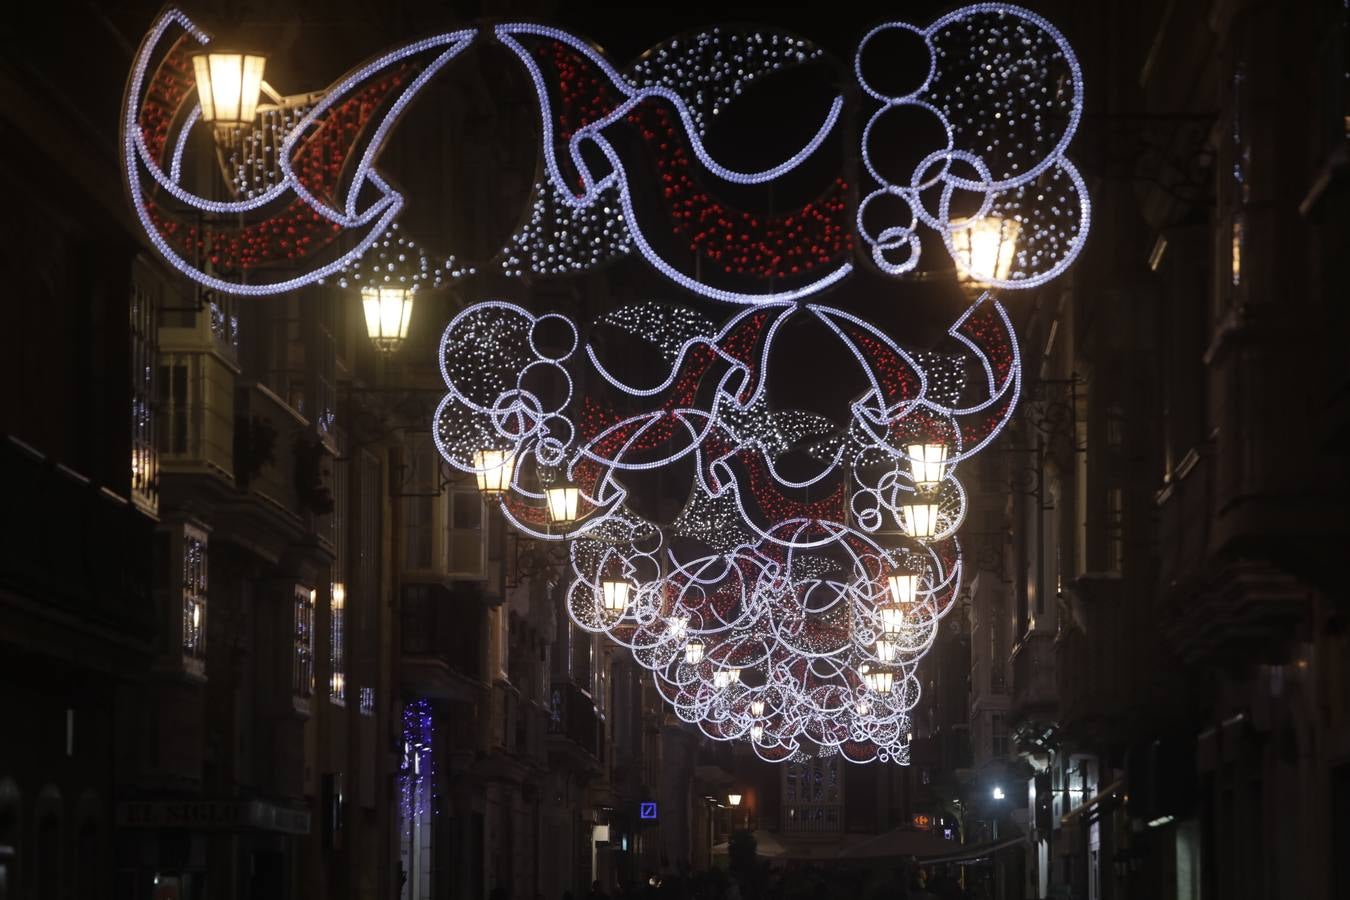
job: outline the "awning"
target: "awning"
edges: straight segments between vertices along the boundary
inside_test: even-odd
[[[970,863],[991,857],[997,852],[1012,847],[1026,844],[1027,838],[1023,834],[1011,838],[961,847],[955,852],[937,856],[919,857],[917,861],[923,865],[932,865]]]

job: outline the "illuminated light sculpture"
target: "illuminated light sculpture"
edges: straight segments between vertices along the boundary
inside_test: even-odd
[[[395,219],[408,202],[376,170],[380,151],[399,117],[430,80],[475,41],[492,38],[507,49],[533,85],[540,118],[542,172],[524,222],[488,266],[511,276],[579,273],[632,253],[680,288],[741,307],[720,326],[698,312],[648,302],[612,311],[587,326],[643,342],[667,368],[654,382],[631,384],[612,368],[611,342],[585,340],[572,320],[494,300],[458,312],[441,337],[440,365],[447,392],[432,423],[435,445],[449,465],[474,477],[513,529],[540,540],[571,542],[567,613],[577,625],[628,648],[676,715],[715,740],[748,740],[759,758],[779,762],[815,755],[908,763],[911,712],[920,697],[915,667],[931,647],[962,583],[958,529],[968,507],[959,465],[987,447],[1014,412],[1021,390],[1019,345],[1006,309],[985,289],[933,350],[909,351],[863,318],[810,300],[848,277],[860,260],[889,276],[946,268],[920,259],[922,229],[938,235],[958,271],[997,291],[1036,287],[1065,272],[1086,239],[1091,209],[1081,177],[1065,154],[1082,115],[1082,76],[1069,45],[1044,18],[1011,5],[983,3],[955,10],[923,27],[892,21],[865,35],[852,62],[857,87],[825,95],[814,132],[761,171],[739,171],[718,160],[703,140],[712,119],[737,114],[741,90],[790,67],[816,67],[824,85],[842,84],[830,56],[803,39],[770,30],[715,29],[662,44],[622,71],[585,40],[560,29],[520,22],[449,32],[402,45],[360,66],[333,84],[242,127],[227,183],[236,200],[215,201],[182,185],[186,136],[203,118],[188,56],[211,40],[177,10],[160,15],[134,59],[122,120],[124,166],[133,209],[158,253],[186,276],[216,290],[254,296],[279,294],[330,278],[356,289],[432,285],[478,271],[453,257],[435,261],[398,234]],[[769,405],[775,338],[788,321],[822,327],[856,364],[862,392],[833,418]],[[860,143],[862,184],[826,172],[812,203],[789,211],[739,210],[719,199],[810,173],[807,163],[847,154]],[[692,470],[687,505],[672,522],[648,522],[629,507],[632,473]],[[879,126],[911,114],[937,122],[939,138],[912,170],[892,172],[873,140]],[[915,34],[928,74],[904,90],[878,89],[875,37],[889,29]],[[780,475],[781,459],[799,450],[818,467],[797,481]],[[389,336],[406,334],[406,306]],[[269,145],[276,161],[260,166],[259,149]]]
[[[718,28],[660,43],[625,71],[612,63],[585,38],[545,25],[511,22],[432,35],[384,52],[326,88],[285,98],[256,125],[263,56],[215,50],[209,35],[178,10],[168,9],[155,21],[133,60],[122,116],[123,160],[133,207],[153,246],[173,267],[207,287],[244,295],[280,294],[314,282],[356,260],[395,219],[407,201],[374,168],[380,151],[401,114],[435,76],[474,42],[491,37],[512,53],[533,87],[541,125],[543,172],[521,227],[489,265],[511,276],[582,272],[632,252],[683,289],[711,299],[748,304],[805,300],[850,276],[857,249],[883,274],[902,275],[920,268],[920,227],[938,232],[958,270],[1000,290],[1036,287],[1062,273],[1081,249],[1090,217],[1083,180],[1065,154],[1083,114],[1080,66],[1064,38],[1046,19],[1013,5],[982,3],[954,10],[924,27],[893,21],[865,35],[851,63],[858,88],[822,98],[815,133],[764,169],[743,172],[719,161],[703,142],[710,121],[738,113],[737,99],[748,85],[795,67],[812,70],[823,85],[844,83],[847,67],[807,40],[772,29]],[[851,185],[838,173],[823,178],[814,200],[794,210],[740,210],[725,199],[747,185],[773,186],[857,141],[865,184]],[[240,135],[226,180],[239,199],[221,203],[180,185],[186,136],[200,122]],[[930,118],[944,137],[910,172],[892,172],[873,143],[878,124],[903,115]],[[892,29],[915,34],[927,58],[927,77],[898,94],[876,86],[873,71],[889,62],[872,48],[875,36]],[[476,271],[451,257],[435,266],[452,278]],[[981,261],[994,223],[1001,236],[992,262]],[[875,109],[849,111],[854,96]],[[269,146],[273,164],[259,159]]]
[[[478,451],[474,456],[474,470],[479,491],[486,497],[492,498],[501,496],[509,490],[514,472],[514,455],[508,450],[484,449]]]

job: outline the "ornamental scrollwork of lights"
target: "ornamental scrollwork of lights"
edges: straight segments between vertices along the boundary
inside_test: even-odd
[[[325,279],[361,290],[373,339],[385,350],[402,342],[415,290],[493,270],[511,277],[567,276],[634,254],[680,289],[732,310],[721,324],[699,311],[654,301],[624,306],[588,323],[496,299],[463,308],[445,328],[438,355],[446,390],[432,432],[444,461],[471,475],[513,528],[540,541],[565,542],[572,575],[565,602],[573,622],[628,649],[678,716],[717,740],[743,740],[770,762],[837,753],[850,760],[908,762],[917,668],[960,590],[962,557],[956,535],[967,506],[957,469],[991,442],[1013,413],[1021,391],[1018,340],[996,292],[1036,287],[1065,272],[1086,240],[1090,208],[1084,183],[1065,153],[1083,112],[1080,67],[1064,37],[1041,17],[1012,5],[987,3],[960,8],[923,27],[890,21],[862,38],[849,71],[807,40],[769,29],[717,28],[668,40],[622,71],[580,36],[538,24],[506,23],[455,30],[405,44],[358,67],[323,91],[284,97],[265,83],[261,56],[220,50],[184,13],[170,9],[157,18],[134,60],[122,118],[125,173],[132,207],[159,254],[187,277],[216,290],[250,296],[278,295]],[[490,41],[506,49],[533,86],[541,132],[539,175],[519,226],[492,260],[432,259],[397,226],[407,199],[376,168],[383,143],[419,90],[469,48]],[[945,271],[922,259],[924,233],[934,235],[974,298],[937,348],[907,349],[860,316],[815,301],[861,264],[896,279]],[[750,172],[721,163],[704,138],[749,87],[792,68],[857,89],[822,99],[815,131],[773,165]],[[852,360],[861,392],[836,419],[770,404],[773,350],[784,324],[808,323]],[[188,134],[199,123],[212,127],[228,199],[202,197],[181,183]],[[856,157],[859,167],[822,178],[819,194],[792,208],[750,200],[831,160]],[[652,472],[688,488],[684,508],[666,522],[643,514],[642,476]],[[934,139],[900,172],[879,133],[921,122]],[[896,52],[919,55],[918,77],[896,86]],[[641,383],[623,362],[640,357],[659,370]]]

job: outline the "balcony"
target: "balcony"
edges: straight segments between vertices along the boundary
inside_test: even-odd
[[[161,352],[159,359],[161,390],[163,394],[159,439],[162,475],[171,479],[175,476],[208,476],[231,486],[235,479],[234,443],[235,395],[235,371],[217,355],[203,351]]]
[[[404,688],[418,695],[466,703],[487,702],[488,690],[483,673],[484,610],[481,604],[467,601],[464,590],[453,592],[440,584],[424,583],[404,583],[401,595],[400,664]]]
[[[1281,646],[1293,637],[1295,628],[1308,612],[1310,590],[1261,554],[1276,549],[1275,541],[1262,541],[1240,559],[1228,561],[1211,549],[1226,539],[1212,524],[1216,500],[1214,464],[1209,450],[1188,454],[1172,483],[1157,496],[1160,513],[1161,582],[1169,607],[1162,611],[1169,640],[1186,662],[1203,664],[1253,656],[1278,658]],[[1327,528],[1326,535],[1339,535],[1338,529]]]
[[[552,683],[547,731],[550,758],[558,757],[568,761],[578,768],[598,773],[601,769],[601,721],[591,697],[570,681],[560,680]]]
[[[1085,575],[1074,581],[1072,593],[1079,608],[1083,627],[1067,626],[1055,639],[1054,673],[1059,697],[1060,721],[1064,729],[1083,739],[1107,740],[1105,730],[1115,720],[1115,728],[1123,727],[1119,712],[1129,708],[1126,696],[1128,674],[1131,667],[1138,664],[1126,615],[1123,581],[1118,577]]]
[[[1027,635],[1015,648],[1012,655],[1013,687],[1011,712],[1014,720],[1037,720],[1054,719],[1058,702],[1058,696],[1055,680],[1053,634],[1034,632]]]

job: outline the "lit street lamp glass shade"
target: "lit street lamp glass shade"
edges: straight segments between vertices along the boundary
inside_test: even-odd
[[[865,701],[859,701],[857,704],[857,711],[859,715],[869,715],[871,711],[871,705]]]
[[[685,647],[685,659],[686,663],[693,665],[701,662],[704,654],[704,644],[700,641],[691,641]]]
[[[755,700],[750,705],[751,714],[756,717],[760,717],[763,716],[765,709],[765,702],[762,700]]]
[[[240,128],[253,122],[255,118],[266,60],[262,54],[245,52],[209,51],[193,55],[192,60],[203,122],[212,126],[218,131]]]
[[[878,660],[882,662],[889,663],[894,661],[897,655],[897,646],[895,642],[883,639],[876,642],[876,655]]]
[[[724,670],[719,670],[713,674],[713,685],[715,689],[724,689],[730,685],[730,678],[728,672]]]
[[[893,574],[888,576],[887,581],[888,590],[891,602],[900,606],[912,605],[916,600],[919,576],[914,574]]]
[[[730,793],[728,796],[728,804],[733,807],[738,807],[742,800],[742,795],[738,793]]]
[[[558,485],[545,490],[549,519],[556,524],[567,524],[575,521],[578,515],[579,491],[576,487],[568,485]]]
[[[753,743],[759,743],[763,735],[764,728],[759,725],[753,725],[750,729],[750,738]]]
[[[893,673],[889,672],[869,672],[863,675],[864,682],[869,689],[878,694],[890,694],[893,686]]]
[[[739,668],[729,668],[727,673],[730,683],[738,683],[740,679],[741,671]]]
[[[476,472],[477,485],[481,493],[490,496],[501,495],[507,491],[511,483],[514,472],[514,455],[508,451],[484,449],[477,452],[474,457],[474,465]]]
[[[900,506],[901,526],[909,536],[918,540],[927,540],[934,537],[938,529],[938,522],[939,506],[934,503],[922,503],[916,502]]]
[[[895,635],[901,633],[904,627],[904,614],[903,610],[893,607],[885,607],[881,608],[882,628],[884,633],[890,635]]]
[[[972,224],[967,220],[953,220],[951,234],[959,280],[974,286],[982,285],[994,280],[1007,280],[1012,268],[1021,226],[1017,221],[986,215]]]
[[[913,479],[918,490],[928,492],[936,490],[944,479],[948,450],[947,445],[940,443],[910,444],[906,449]]]
[[[368,286],[362,288],[361,292],[368,334],[376,349],[385,352],[392,352],[398,349],[406,339],[414,300],[414,289],[402,286]]]
[[[619,579],[609,579],[602,581],[601,587],[603,610],[609,617],[619,617],[625,612],[628,604],[630,589],[630,584],[626,581]]]

